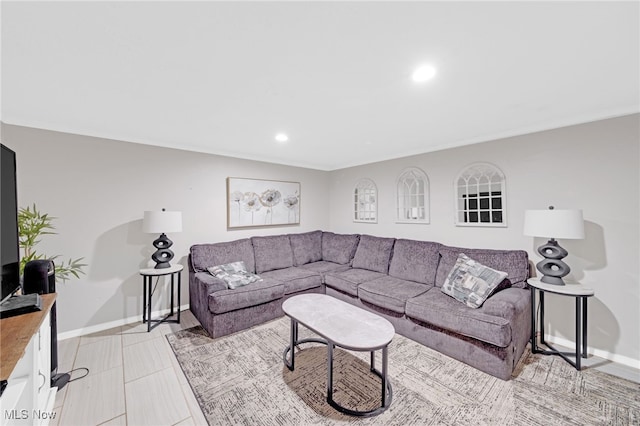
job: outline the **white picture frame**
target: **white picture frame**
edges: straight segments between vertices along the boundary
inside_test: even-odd
[[[301,186],[299,182],[279,181],[247,178],[227,177],[227,225],[229,229],[237,228],[300,225],[300,204]]]

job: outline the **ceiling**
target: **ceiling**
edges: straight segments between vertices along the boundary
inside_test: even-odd
[[[325,170],[330,170],[639,112],[639,11],[639,2],[200,2],[1,2],[2,37],[2,121],[6,123]],[[415,66],[429,63],[437,68],[436,77],[418,85],[410,79]],[[279,131],[290,138],[285,144],[274,139]]]

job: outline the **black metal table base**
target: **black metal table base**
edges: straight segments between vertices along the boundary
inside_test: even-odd
[[[543,349],[538,346],[537,325],[534,306],[532,302],[531,317],[531,352],[547,355],[558,355],[575,368],[581,371],[581,358],[587,358],[587,296],[575,296],[575,323],[576,347],[575,352],[558,350],[549,343],[545,341],[544,334],[544,291],[539,291],[540,317],[540,344],[546,346],[548,350]],[[535,302],[535,296],[536,288],[531,287],[531,301]],[[570,358],[573,357],[575,361]]]
[[[180,271],[171,273],[170,312],[165,317],[157,319],[151,319],[152,301],[152,278],[156,275],[143,275],[143,324],[147,322],[147,331],[149,332],[161,323],[180,323],[180,303],[181,281],[181,275]],[[168,319],[174,316],[174,276],[177,275],[177,294],[176,319]]]
[[[381,381],[381,404],[378,408],[366,411],[353,410],[343,406],[334,401],[333,396],[333,365],[335,344],[326,340],[318,338],[310,338],[298,340],[298,322],[291,318],[290,345],[284,349],[283,357],[283,361],[289,370],[293,371],[295,367],[295,348],[304,343],[317,343],[326,345],[328,350],[327,393],[327,401],[332,407],[338,411],[351,416],[368,417],[379,415],[383,412],[391,405],[393,393],[391,384],[387,377],[388,363],[388,350],[387,346],[382,348],[382,371],[375,369],[375,351],[370,351],[370,371],[380,377]],[[290,359],[286,356],[291,353]]]

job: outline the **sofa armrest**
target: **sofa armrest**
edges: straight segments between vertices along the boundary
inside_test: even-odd
[[[194,275],[194,283],[198,290],[198,294],[206,301],[207,296],[215,292],[228,289],[224,281],[209,274],[204,272],[196,272]]]
[[[226,289],[225,283],[221,280],[205,272],[196,272],[190,271],[189,276],[189,287],[190,309],[203,326],[210,320],[210,315],[208,307],[209,303],[209,295]]]
[[[487,299],[484,303],[481,309],[487,314],[501,317],[510,320],[514,318],[520,313],[530,308],[530,291],[524,289],[512,287],[499,291]]]

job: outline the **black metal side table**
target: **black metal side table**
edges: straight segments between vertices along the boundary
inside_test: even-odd
[[[156,269],[152,268],[144,269],[140,269],[139,273],[143,278],[143,323],[147,322],[148,328],[148,332],[160,323],[165,322],[180,323],[180,304],[181,282],[181,272],[183,269],[183,265],[173,265],[168,268]],[[151,320],[152,300],[152,281],[153,277],[167,276],[170,275],[171,281],[170,304],[170,311],[168,315],[163,318]],[[176,319],[168,319],[174,315],[174,279],[177,274],[177,315]]]
[[[578,370],[581,370],[581,358],[587,358],[587,299],[595,295],[593,289],[587,288],[580,284],[574,283],[568,283],[563,286],[548,284],[542,282],[538,279],[531,278],[528,281],[531,291],[531,349],[532,353],[541,353],[547,355],[558,355]],[[569,352],[563,352],[555,348],[545,340],[544,333],[544,299],[545,293],[551,293],[575,298],[575,330],[576,348],[575,353]],[[540,314],[540,344],[546,346],[548,350],[543,349],[538,347],[536,314],[535,310],[536,290],[539,294]],[[571,360],[569,356],[575,357],[575,361]]]

